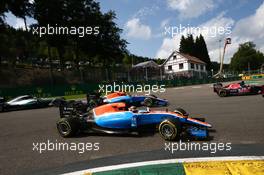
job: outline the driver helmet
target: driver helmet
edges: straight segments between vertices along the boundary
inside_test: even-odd
[[[136,106],[132,106],[127,109],[132,112],[137,112],[137,110]]]

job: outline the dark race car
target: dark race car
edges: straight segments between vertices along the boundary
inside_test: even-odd
[[[23,95],[25,96],[20,96],[12,99],[8,101],[5,101],[2,97],[0,104],[0,112],[15,110],[27,109],[42,108],[51,106],[51,101],[52,103],[53,99],[49,99],[41,98],[34,97],[30,95]]]
[[[262,94],[263,92],[264,86],[246,85],[243,80],[242,82],[238,83],[234,83],[223,86],[222,83],[218,83],[213,85],[214,92],[218,94],[221,97],[231,96],[246,95],[253,95]]]
[[[121,134],[127,134],[142,133],[150,130],[154,131],[157,129],[162,137],[166,140],[173,140],[178,139],[185,134],[198,139],[204,139],[208,137],[208,132],[207,128],[211,127],[211,124],[206,123],[204,119],[192,118],[189,117],[187,112],[182,109],[177,109],[173,112],[169,111],[154,111],[147,109],[143,110],[139,110],[134,106],[129,107],[124,103],[112,103],[110,104],[106,104],[95,108],[89,111],[84,113],[82,109],[68,108],[68,113],[64,113],[58,121],[57,123],[57,127],[59,134],[63,137],[70,137],[75,136],[79,133],[83,132],[90,133]]]

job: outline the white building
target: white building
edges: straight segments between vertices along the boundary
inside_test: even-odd
[[[200,59],[193,56],[191,56],[187,54],[180,53],[176,51],[174,51],[165,61],[162,65],[164,69],[164,73],[167,75],[176,76],[193,77],[197,77],[201,78],[207,75],[206,67],[206,63],[200,60]]]

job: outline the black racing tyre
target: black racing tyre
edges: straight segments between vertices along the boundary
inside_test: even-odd
[[[178,122],[173,122],[169,120],[165,120],[159,124],[159,132],[161,136],[164,140],[172,141],[174,140],[178,140],[180,135],[181,130],[180,123]]]
[[[90,105],[88,106],[92,109],[96,107],[97,106],[98,106],[97,102],[94,100],[90,100],[88,105]]]
[[[57,123],[57,127],[59,134],[63,137],[70,137],[74,136],[78,133],[79,129],[79,123],[77,118],[68,117],[66,118],[60,118],[58,122]]]
[[[144,106],[151,107],[153,104],[153,100],[150,98],[145,98],[144,102],[143,103]]]
[[[251,87],[251,92],[253,95],[258,94],[262,93],[261,92],[261,88],[254,86]]]
[[[226,90],[219,90],[218,93],[219,96],[222,97],[226,97],[227,95],[227,94]]]
[[[185,116],[189,116],[189,115],[184,109],[180,108],[176,108],[174,111],[175,113]]]
[[[4,112],[4,106],[0,105],[0,112]]]

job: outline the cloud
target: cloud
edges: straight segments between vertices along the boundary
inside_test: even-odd
[[[151,5],[153,6],[144,7],[138,10],[133,16],[133,18],[140,18],[142,19],[144,17],[153,15],[161,8],[156,4]]]
[[[215,8],[216,6],[213,0],[167,0],[167,4],[170,9],[176,10],[180,13],[179,16],[181,18],[194,18],[198,17],[203,14]]]
[[[230,18],[225,17],[224,14],[226,13],[222,12],[214,18],[198,26],[183,26],[183,30],[176,34],[172,37],[165,37],[161,46],[156,55],[157,58],[166,58],[170,55],[173,50],[179,50],[180,40],[182,35],[186,36],[186,35],[191,33],[195,37],[201,34],[203,35],[208,47],[209,53],[210,56],[213,61],[218,61],[219,57],[219,39],[223,39],[229,36],[230,35],[227,35],[231,33],[231,29],[234,24],[234,20]],[[172,26],[174,27],[178,27],[179,29],[179,26]],[[224,31],[223,33],[223,29],[225,29]]]
[[[125,26],[125,31],[126,29],[127,33],[126,35],[131,38],[133,38],[147,40],[151,38],[151,29],[148,25],[142,24],[139,18],[133,18],[131,19],[127,22]]]
[[[160,23],[161,28],[163,28],[168,25],[171,19],[169,18],[165,19]]]
[[[222,27],[231,27],[232,31],[230,35],[222,34],[222,35],[218,33],[215,37],[209,35],[206,30],[201,30],[201,33],[204,37],[206,42],[210,57],[212,61],[219,61],[219,39],[221,39],[221,53],[223,50],[224,40],[227,36],[232,38],[232,42],[227,48],[225,58],[225,63],[229,63],[230,59],[237,50],[240,44],[250,41],[252,41],[256,44],[256,48],[264,53],[264,22],[263,18],[264,14],[264,1],[256,10],[254,14],[247,17],[241,19],[236,22],[231,18],[225,16],[225,12],[220,13],[219,15],[204,23],[199,25],[198,27],[208,28],[211,29]],[[159,50],[157,51],[156,56],[158,58],[166,58],[170,55],[172,50],[178,50],[180,41],[181,35],[187,35],[187,31],[185,30],[180,34],[178,34],[171,38],[168,37],[164,38],[161,46]],[[195,36],[199,33],[194,33]]]
[[[233,34],[236,38],[237,37],[239,36],[239,40],[248,41],[253,41],[257,46],[260,50],[264,52],[263,47],[264,49],[264,22],[263,18],[264,14],[264,2],[263,2],[256,11],[255,14],[252,15],[248,17],[242,19],[237,22],[235,28],[234,26]]]

